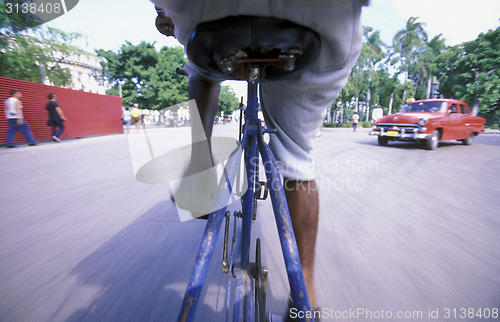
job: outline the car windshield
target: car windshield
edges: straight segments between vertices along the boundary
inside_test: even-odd
[[[442,112],[442,113],[446,112],[446,108],[447,106],[446,102],[416,102],[414,103],[406,104],[401,108],[400,112],[402,113],[423,112]]]

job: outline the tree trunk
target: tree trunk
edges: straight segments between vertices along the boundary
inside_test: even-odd
[[[389,115],[392,114],[392,108],[393,102],[394,92],[391,92],[389,104]]]
[[[417,75],[417,80],[415,84],[413,96],[414,99],[416,97],[416,93],[418,88],[418,85],[420,81],[420,71]]]
[[[371,75],[369,75],[369,81],[368,79],[369,84],[367,94],[367,105],[366,116],[365,121],[369,121],[370,108],[371,96],[370,86],[371,82]]]
[[[406,84],[408,80],[408,72],[406,69],[405,74],[405,76],[403,84],[404,85],[403,98],[403,102],[407,101],[406,100]]]
[[[432,80],[432,74],[429,74],[429,77],[427,82],[426,99],[430,99],[431,97]]]

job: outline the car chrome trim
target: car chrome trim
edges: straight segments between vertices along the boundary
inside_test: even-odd
[[[384,136],[390,138],[408,140],[427,139],[432,136],[432,134],[414,133],[399,132],[394,136],[390,136],[385,132],[381,131],[377,129],[371,129],[373,130],[369,132],[369,136],[370,135]]]
[[[416,124],[398,123],[381,123],[377,125],[379,126],[386,127],[384,126],[391,127],[395,126],[400,127],[418,127],[418,125]]]

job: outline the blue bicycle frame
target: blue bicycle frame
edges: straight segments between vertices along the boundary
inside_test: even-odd
[[[233,274],[236,279],[236,285],[233,317],[234,321],[256,321],[254,302],[252,264],[250,260],[251,230],[255,187],[258,177],[259,155],[261,156],[265,171],[284,259],[291,291],[294,306],[298,311],[307,312],[311,311],[298,251],[281,177],[273,154],[269,147],[264,141],[264,134],[274,132],[264,129],[258,115],[258,100],[259,70],[254,70],[254,76],[252,80],[248,81],[248,100],[245,112],[245,121],[242,139],[238,143],[243,150],[246,170],[248,178],[248,188],[242,198],[241,258],[239,262],[233,264]],[[225,207],[210,214],[204,233],[198,254],[184,297],[177,321],[194,321],[195,312],[218,237],[222,222],[225,217]],[[227,189],[232,190],[230,183],[236,174],[234,169],[239,168],[234,164],[241,162],[230,156],[226,169],[226,184],[220,184],[216,197],[225,195],[222,190]]]

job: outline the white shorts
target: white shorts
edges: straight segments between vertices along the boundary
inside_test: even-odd
[[[310,69],[297,78],[289,80],[262,83],[261,100],[265,109],[264,114],[268,126],[278,130],[277,136],[271,135],[271,147],[278,162],[282,167],[281,172],[284,177],[297,180],[314,180],[314,161],[312,155],[314,135],[323,122],[328,107],[335,101],[346,82],[351,70],[360,54],[362,42],[361,7],[367,4],[368,0],[152,0],[159,7],[165,9],[175,24],[175,33],[178,40],[185,45],[189,36],[199,23],[216,20],[229,16],[248,15],[285,19],[310,28],[319,33],[321,40],[321,51],[319,57]]]

